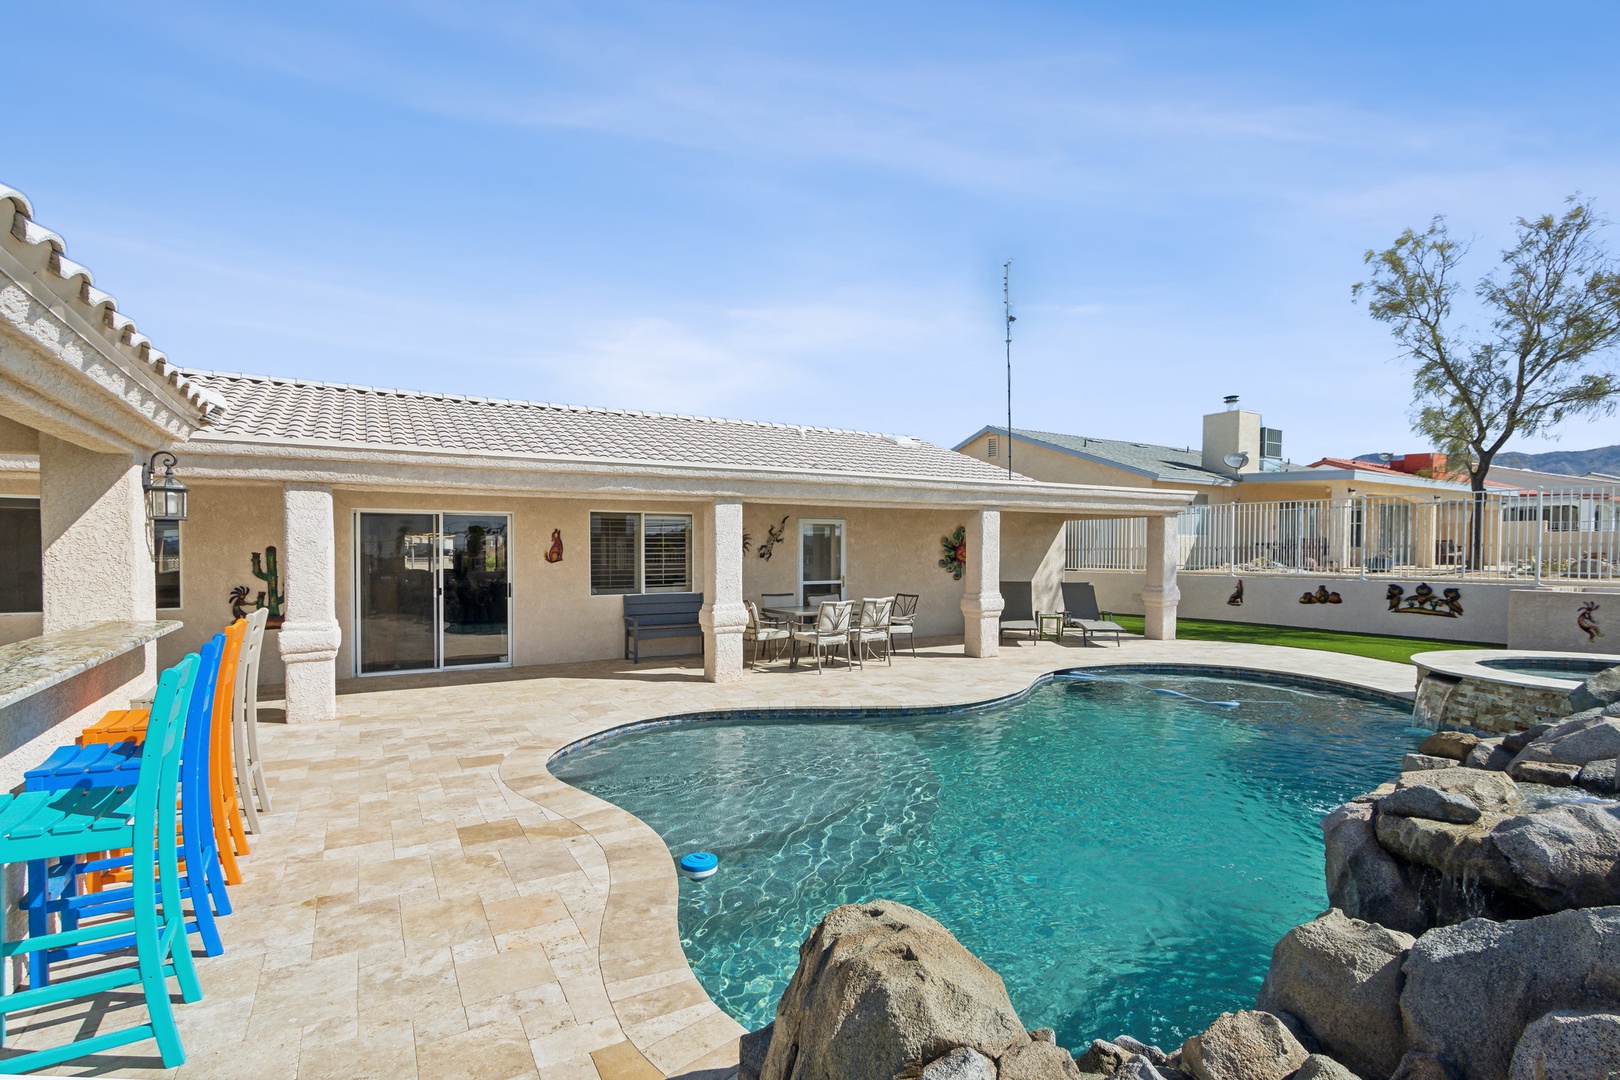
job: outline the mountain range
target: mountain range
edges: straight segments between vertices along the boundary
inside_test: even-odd
[[[1594,472],[1620,476],[1620,444],[1579,451],[1557,451],[1533,454],[1505,453],[1498,455],[1493,464],[1511,468],[1532,469],[1547,472],[1579,476]]]

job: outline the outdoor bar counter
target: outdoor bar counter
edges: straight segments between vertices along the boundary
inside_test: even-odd
[[[78,735],[65,727],[54,739],[47,738],[58,725],[138,679],[146,665],[145,646],[182,626],[180,621],[107,621],[47,634],[0,647],[0,791],[11,791],[21,782],[24,771],[38,762],[30,759],[30,743],[40,739],[43,754]],[[107,703],[107,707],[125,707],[128,702]]]

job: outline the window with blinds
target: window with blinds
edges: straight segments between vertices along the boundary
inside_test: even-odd
[[[646,514],[644,518],[644,592],[691,592],[691,544],[692,520],[691,516]]]
[[[640,531],[640,515],[632,513],[591,513],[590,518],[590,555],[591,591],[593,595],[629,594],[637,592],[637,579]]]
[[[692,590],[692,544],[693,518],[688,515],[592,512],[590,516],[591,542],[591,591],[593,595],[612,595],[645,592],[686,592]]]

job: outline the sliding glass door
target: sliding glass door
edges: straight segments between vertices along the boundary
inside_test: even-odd
[[[446,667],[505,664],[510,662],[509,575],[510,517],[502,514],[443,514],[404,512],[363,512],[356,514],[357,637],[358,672],[364,674],[430,670]]]
[[[508,518],[504,515],[448,515],[443,515],[442,612],[442,664],[447,667],[507,663],[509,656]]]

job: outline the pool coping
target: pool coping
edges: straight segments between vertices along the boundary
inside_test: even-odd
[[[606,727],[559,745],[522,747],[509,753],[498,768],[500,779],[513,792],[580,827],[599,848],[608,868],[609,884],[595,945],[603,988],[630,1045],[664,1075],[719,1080],[734,1075],[742,1026],[709,998],[681,949],[678,919],[679,881],[673,858],[661,835],[632,813],[554,777],[547,766],[558,757],[618,735],[703,720],[716,721],[760,717],[920,714],[962,714],[1016,701],[1067,672],[1169,673],[1259,677],[1307,688],[1346,692],[1387,704],[1410,705],[1414,692],[1388,689],[1401,664],[1328,654],[1368,670],[1342,679],[1298,672],[1310,659],[1309,651],[1274,646],[1185,642],[1206,654],[1190,661],[1126,659],[1115,653],[1077,658],[1068,650],[1028,669],[1006,673],[1024,681],[1015,691],[983,699],[920,705],[867,705],[718,708],[652,715]],[[678,995],[682,1001],[701,1003],[678,1010],[685,1026],[670,1033],[672,1015],[642,1019],[650,1000],[662,995]],[[1206,655],[1210,646],[1240,654],[1230,662]],[[882,697],[880,688],[869,688],[872,697]]]

